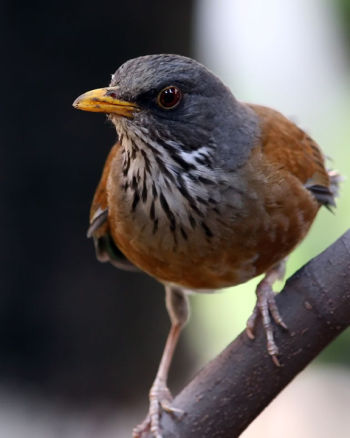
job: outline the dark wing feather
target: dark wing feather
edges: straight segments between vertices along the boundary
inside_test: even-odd
[[[324,205],[328,208],[333,207],[335,206],[335,202],[333,193],[331,192],[330,188],[319,185],[315,184],[317,185],[310,185],[312,186],[305,185],[305,186],[314,196],[320,204]]]
[[[103,210],[99,209],[97,211],[90,223],[90,225],[87,231],[87,238],[91,238],[103,224],[107,222],[108,218],[108,210],[107,208]]]

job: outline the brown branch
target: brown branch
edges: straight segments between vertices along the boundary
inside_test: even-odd
[[[277,368],[267,355],[264,334],[259,323],[255,341],[250,341],[244,332],[240,335],[217,357],[202,369],[174,400],[174,407],[184,410],[185,414],[180,420],[166,413],[162,415],[161,422],[164,438],[236,438],[258,415],[281,390],[329,343],[350,324],[350,229],[331,246],[302,268],[287,281],[284,289],[277,297],[278,306],[290,332],[285,332],[280,328],[275,329],[276,342],[280,349],[281,368]]]

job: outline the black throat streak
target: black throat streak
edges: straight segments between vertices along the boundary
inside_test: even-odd
[[[174,213],[170,209],[167,201],[163,194],[164,193],[160,193],[160,197],[159,198],[161,206],[163,210],[168,218],[170,224],[169,227],[170,231],[171,231],[174,233],[176,229],[176,221]]]
[[[189,241],[192,230],[199,226],[208,242],[213,236],[213,232],[206,223],[203,208],[216,207],[215,202],[212,198],[202,197],[190,192],[185,176],[192,182],[205,186],[213,184],[210,179],[198,174],[196,165],[183,159],[178,149],[161,140],[153,141],[136,135],[136,139],[126,135],[130,147],[124,149],[123,154],[122,174],[125,178],[121,187],[124,192],[130,193],[130,212],[136,220],[138,213],[147,221],[142,224],[146,226],[148,220],[153,235],[166,232],[165,225],[173,240],[173,251],[177,251],[178,240]],[[175,195],[181,194],[184,209],[187,210],[188,222],[187,226],[183,223],[172,208],[168,198]],[[201,153],[197,163],[208,165],[210,161],[207,155]],[[162,175],[162,180],[158,181],[158,175]],[[155,143],[159,144],[159,148],[155,148]],[[171,163],[171,168],[168,167],[167,162]],[[143,208],[145,215],[141,214]]]

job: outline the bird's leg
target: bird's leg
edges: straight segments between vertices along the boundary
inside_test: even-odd
[[[189,310],[189,306],[187,297],[181,289],[174,286],[166,286],[166,305],[171,322],[171,326],[156,377],[150,390],[149,397],[150,402],[148,414],[143,422],[133,430],[133,438],[141,438],[143,433],[147,431],[151,431],[155,438],[162,438],[160,427],[160,417],[163,409],[164,411],[175,414],[183,414],[183,412],[171,406],[172,397],[167,386],[168,373],[181,330],[188,320]]]
[[[273,291],[272,286],[278,279],[282,280],[285,273],[286,258],[266,272],[265,276],[256,288],[257,301],[252,314],[247,321],[246,333],[250,339],[254,339],[254,332],[259,314],[261,317],[267,340],[267,350],[276,366],[280,366],[277,356],[278,354],[278,348],[274,340],[273,331],[270,314],[276,323],[285,329],[288,329],[280,314],[275,301],[275,295]]]

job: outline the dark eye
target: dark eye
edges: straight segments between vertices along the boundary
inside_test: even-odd
[[[158,94],[157,99],[157,103],[161,108],[166,109],[172,109],[176,107],[179,103],[182,97],[182,94],[180,89],[174,86],[169,86],[165,88]]]

